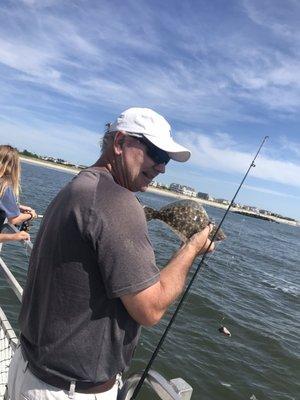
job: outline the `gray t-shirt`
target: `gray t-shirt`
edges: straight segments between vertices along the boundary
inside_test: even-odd
[[[159,271],[156,265],[153,249],[149,240],[146,221],[143,210],[133,193],[115,183],[111,175],[107,172],[93,167],[82,172],[63,188],[50,205],[43,219],[32,253],[19,321],[21,330],[21,345],[33,370],[37,371],[41,379],[44,374],[50,373],[70,379],[100,383],[127,369],[137,343],[140,329],[138,323],[130,317],[119,296],[140,291],[159,281]]]

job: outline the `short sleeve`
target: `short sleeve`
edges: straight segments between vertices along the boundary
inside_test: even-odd
[[[98,259],[98,263],[106,291],[108,298],[120,297],[126,294],[135,293],[153,285],[159,280],[160,272],[156,265],[154,252],[149,238],[147,225],[143,209],[135,197],[131,192],[122,190],[116,202],[113,198],[108,206],[101,210],[101,227],[95,243],[96,251]]]
[[[0,199],[0,209],[4,211],[8,219],[9,218],[16,217],[20,215],[20,211],[16,201],[15,196],[11,188],[11,187],[8,186],[5,190],[1,198]]]

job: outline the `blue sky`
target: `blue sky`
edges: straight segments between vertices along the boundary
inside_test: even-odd
[[[99,142],[106,122],[111,121],[123,110],[132,106],[151,107],[165,116],[172,125],[174,138],[194,152],[191,160],[185,164],[170,162],[166,173],[157,180],[163,183],[179,182],[217,197],[231,199],[262,139],[266,134],[270,137],[238,198],[241,203],[255,206],[300,219],[300,19],[300,2],[296,0],[172,0],[159,1],[49,0],[0,1],[0,143],[7,143],[44,155],[50,155],[86,165],[93,163],[99,155]]]

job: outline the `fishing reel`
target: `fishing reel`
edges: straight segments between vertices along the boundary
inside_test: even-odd
[[[29,222],[30,220],[26,221],[25,221],[20,225],[19,230],[20,231],[22,231],[29,232],[30,228],[30,224]]]
[[[30,219],[27,220],[22,222],[19,226],[19,231],[22,231],[29,232],[30,228],[30,222],[31,222],[33,218],[33,214],[29,211],[25,213],[30,215]]]

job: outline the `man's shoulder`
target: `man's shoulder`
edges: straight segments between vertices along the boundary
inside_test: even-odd
[[[129,206],[137,207],[139,204],[133,192],[116,183],[111,174],[107,171],[101,170],[92,167],[81,171],[73,181],[72,186],[73,186],[73,190],[78,191],[88,196],[93,193],[97,200],[105,203],[111,207]]]
[[[114,182],[111,175],[107,172],[95,169],[91,167],[81,171],[70,183],[71,190],[78,190],[83,192],[91,190],[93,191],[96,190],[99,185],[107,185],[113,188]]]

